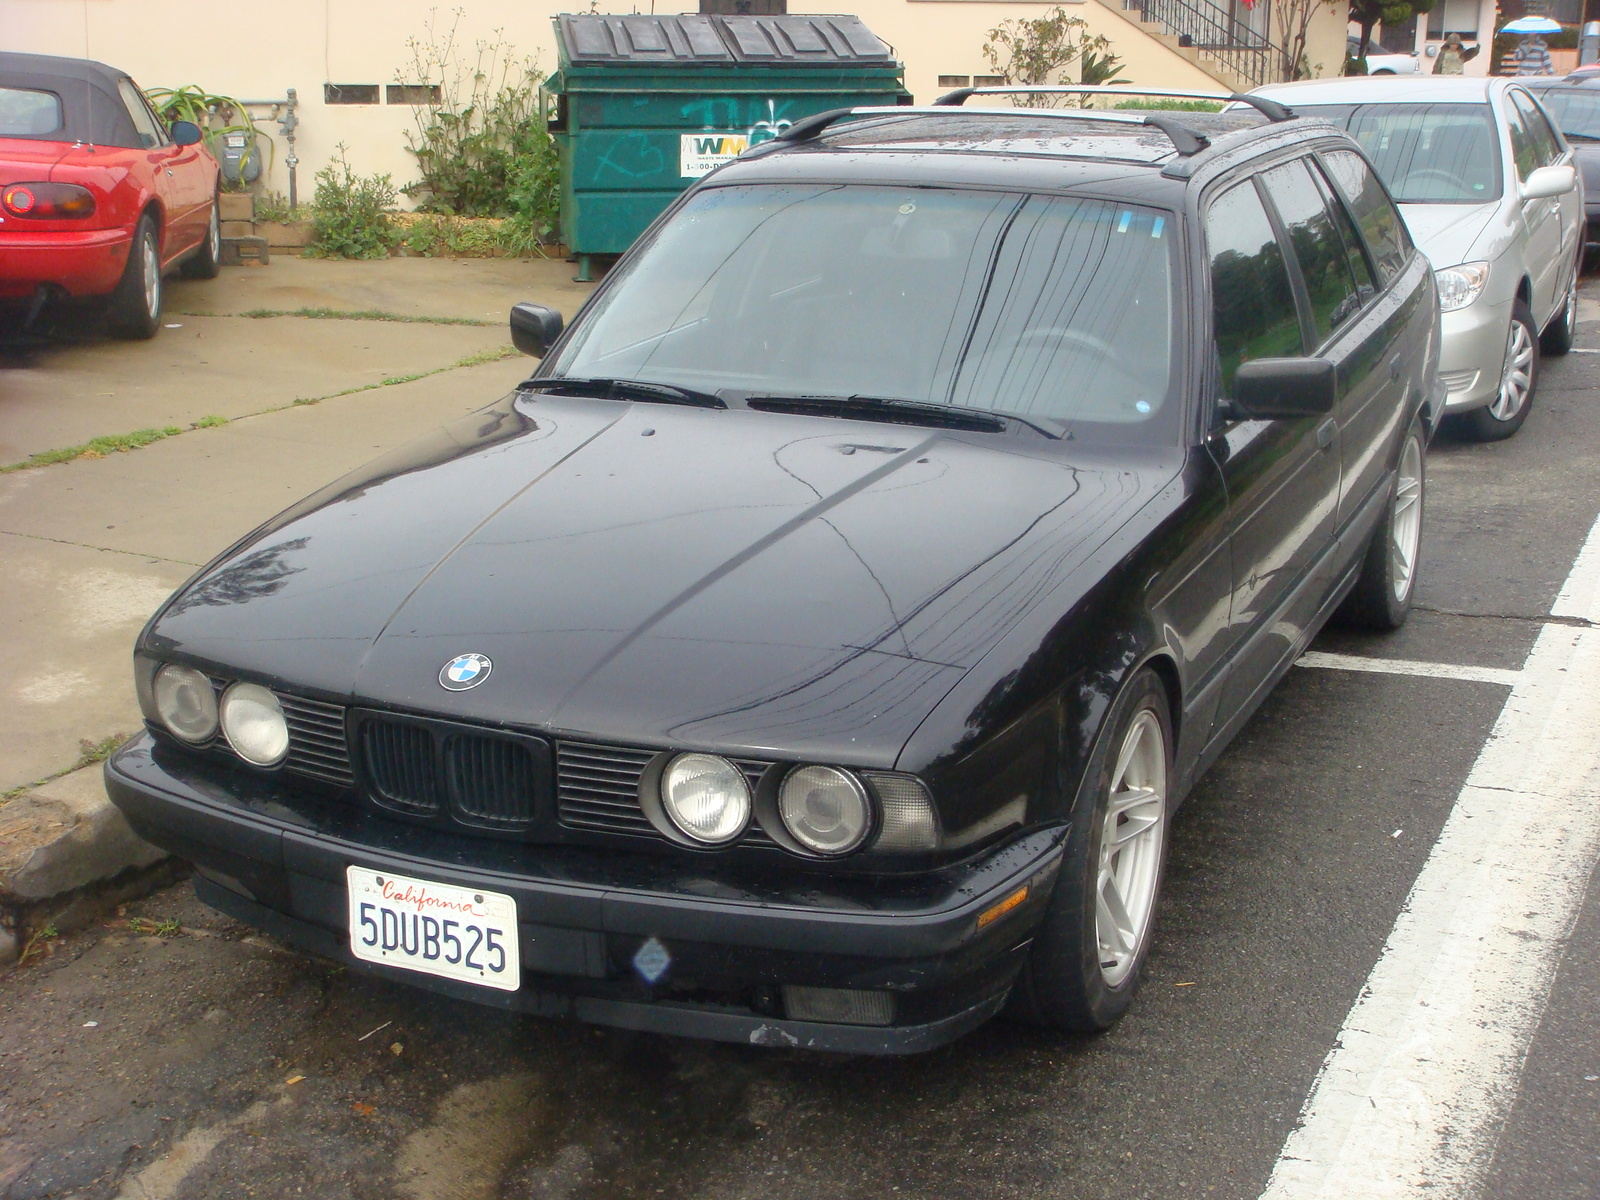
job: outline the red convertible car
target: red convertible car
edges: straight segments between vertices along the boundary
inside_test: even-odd
[[[0,52],[0,304],[28,326],[48,303],[56,299],[107,298],[111,328],[124,336],[149,339],[160,327],[163,275],[177,267],[190,277],[207,278],[217,275],[220,245],[217,205],[219,166],[201,143],[201,130],[189,121],[163,122],[128,75],[96,61]]]

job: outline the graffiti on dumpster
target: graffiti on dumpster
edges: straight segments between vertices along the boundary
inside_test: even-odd
[[[750,147],[771,140],[793,124],[792,120],[777,117],[775,100],[767,99],[767,115],[743,130],[706,130],[680,135],[680,177],[689,179],[700,178]]]

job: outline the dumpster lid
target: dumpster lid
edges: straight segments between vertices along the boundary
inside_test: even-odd
[[[814,64],[836,67],[842,64],[894,65],[891,48],[875,36],[858,17],[851,15],[646,15],[561,14],[555,18],[561,60],[565,64],[697,65],[742,63],[792,66]]]

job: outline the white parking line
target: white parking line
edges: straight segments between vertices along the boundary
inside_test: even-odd
[[[1295,665],[1306,667],[1494,683],[1515,686],[1522,673],[1520,669],[1492,668],[1413,660],[1389,659],[1308,650]]]
[[[1262,1200],[1464,1196],[1487,1165],[1519,1083],[1523,1063],[1600,849],[1600,628],[1545,624],[1372,971],[1349,1014],[1276,1165]],[[1600,621],[1600,525],[1597,521],[1559,596],[1554,615]]]

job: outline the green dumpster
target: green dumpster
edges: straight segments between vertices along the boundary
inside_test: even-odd
[[[579,280],[590,280],[592,256],[620,254],[684,188],[748,147],[769,140],[802,117],[842,106],[909,104],[901,67],[890,50],[855,16],[569,15],[555,17],[560,68],[544,84],[550,131],[556,140],[561,169],[561,234],[579,261]]]

